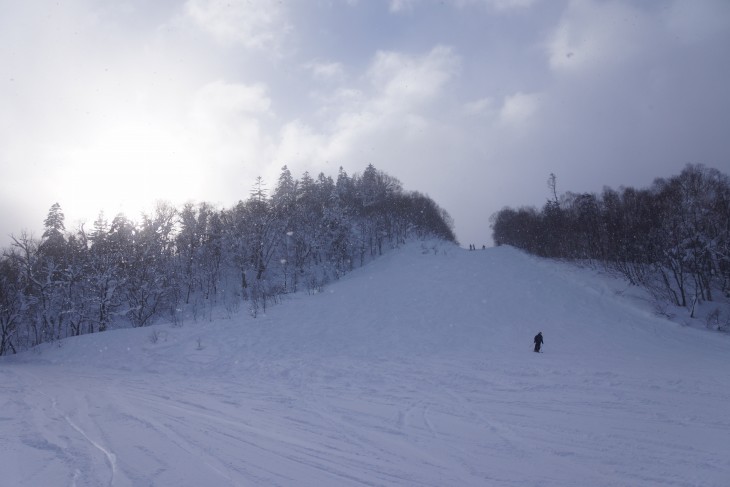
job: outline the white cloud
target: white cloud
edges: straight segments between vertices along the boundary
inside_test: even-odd
[[[287,14],[283,2],[271,2],[267,0],[188,0],[185,5],[185,14],[201,28],[213,36],[219,41],[226,44],[239,44],[250,49],[277,49],[280,45],[284,36],[291,30],[287,20]]]
[[[319,62],[317,61],[306,64],[305,67],[317,81],[336,82],[340,82],[344,80],[345,76],[345,68],[341,63],[333,62]]]
[[[267,87],[261,83],[250,85],[223,82],[219,80],[208,84],[201,88],[196,97],[194,107],[194,113],[207,116],[212,115],[216,118],[223,119],[242,114],[271,114],[271,101],[267,94]]]
[[[504,12],[514,10],[526,9],[534,5],[539,0],[460,0],[461,3],[466,4],[484,4],[499,12]]]
[[[380,94],[382,100],[392,108],[400,107],[405,110],[411,109],[420,104],[429,102],[439,95],[444,85],[458,74],[460,67],[460,60],[450,47],[437,46],[424,56],[420,57],[413,57],[395,52],[378,52],[368,72],[368,77],[375,88]]]
[[[334,89],[329,95],[322,95],[317,99],[324,105],[320,108],[317,123],[298,120],[285,125],[281,131],[275,158],[277,168],[286,163],[294,170],[324,171],[330,172],[343,163],[364,165],[370,162],[376,163],[384,157],[396,164],[407,165],[423,158],[411,160],[404,157],[399,161],[397,155],[411,152],[413,147],[426,147],[446,132],[433,117],[432,109],[441,102],[447,85],[459,73],[460,59],[450,48],[438,46],[419,57],[397,52],[377,52],[362,79],[368,84],[362,89],[351,87]]]
[[[317,101],[321,106],[316,116],[306,119],[295,119],[279,125],[267,87],[262,84],[245,84],[217,81],[204,85],[192,98],[190,114],[190,133],[195,142],[193,151],[209,165],[205,177],[218,187],[231,188],[232,181],[252,181],[257,174],[273,181],[280,167],[286,163],[294,172],[334,172],[339,164],[364,164],[374,161],[375,153],[390,155],[413,145],[425,146],[425,139],[434,138],[435,123],[428,111],[442,99],[447,85],[459,72],[460,59],[450,48],[438,46],[424,54],[414,56],[396,52],[378,52],[360,80],[363,86],[334,86],[329,93],[318,92]],[[305,65],[314,76],[329,79],[344,78],[344,68],[338,63],[318,62]]]
[[[495,109],[494,104],[494,99],[490,97],[487,97],[469,102],[463,105],[463,110],[465,114],[469,115],[478,116],[482,116],[487,115],[493,113]]]
[[[321,161],[325,156],[326,148],[327,143],[323,134],[316,133],[313,128],[299,120],[295,120],[286,124],[282,129],[280,135],[275,156],[275,160],[279,163],[276,166],[306,163],[304,167],[308,168],[310,164]]]
[[[510,11],[514,11],[525,10],[537,3],[540,0],[452,0],[449,2],[458,8],[463,8],[473,6],[485,6],[499,13],[504,13]],[[414,10],[416,5],[426,3],[426,0],[391,0],[389,6],[389,10],[393,13],[409,12]],[[428,3],[437,3],[435,0]]]
[[[213,178],[217,187],[230,187],[230,181],[237,177],[253,179],[258,174],[256,166],[269,161],[273,150],[273,144],[266,125],[274,118],[266,87],[261,84],[248,85],[216,81],[201,88],[194,97],[191,104],[190,117],[191,136],[196,144],[195,151],[209,166],[208,176]]]
[[[537,94],[527,94],[519,92],[506,97],[499,113],[499,123],[505,126],[520,127],[531,121],[536,114],[539,106]]]
[[[415,4],[420,0],[391,0],[389,7],[391,12],[396,13],[407,11],[411,11]]]
[[[573,0],[565,11],[558,26],[550,37],[547,44],[548,57],[550,66],[554,71],[578,73],[599,70],[609,70],[638,57],[644,52],[650,50],[656,27],[649,15],[628,4],[613,2],[599,2],[591,0],[579,1]]]

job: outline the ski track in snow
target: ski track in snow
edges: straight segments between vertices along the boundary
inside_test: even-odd
[[[243,316],[174,328],[160,324],[164,339],[152,344],[149,329],[123,330],[79,337],[0,361],[0,468],[3,481],[12,486],[487,486],[730,486],[727,406],[730,402],[729,343],[727,337],[678,326],[655,317],[641,303],[616,294],[622,284],[582,269],[530,257],[508,248],[469,252],[443,245],[438,255],[424,253],[414,244],[354,272],[316,296],[294,296],[256,320]],[[545,354],[531,353],[531,339],[538,330],[545,332]]]

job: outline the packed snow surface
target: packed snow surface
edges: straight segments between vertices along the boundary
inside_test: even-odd
[[[313,295],[293,295],[254,320],[246,311],[219,310],[220,317],[189,319],[181,326],[162,325],[76,337],[0,361],[0,484],[10,486],[711,486],[730,486],[730,343],[725,336],[676,324],[654,315],[650,303],[627,297],[626,284],[586,269],[538,259],[506,247],[470,252],[448,244],[414,243],[393,251]],[[532,338],[540,330],[545,336],[544,354],[532,353]]]

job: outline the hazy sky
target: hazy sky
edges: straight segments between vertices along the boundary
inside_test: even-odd
[[[425,192],[452,215],[461,244],[491,244],[489,216],[504,206],[542,205],[549,196],[546,182],[551,171],[557,175],[558,191],[600,192],[603,186],[649,186],[655,177],[676,175],[687,163],[701,163],[730,174],[730,5],[729,1],[391,0],[128,0],[0,0],[0,244],[7,247],[9,234],[26,229],[39,238],[45,216],[54,201],[61,204],[69,231],[85,220],[88,228],[102,209],[110,221],[120,210],[134,220],[158,198],[179,205],[187,201],[207,201],[225,208],[246,197],[259,174],[272,190],[283,164],[298,178],[305,171],[335,176],[340,165],[350,174],[362,172],[369,163],[402,181],[405,189]]]

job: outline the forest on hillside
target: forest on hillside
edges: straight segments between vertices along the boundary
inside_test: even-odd
[[[649,188],[639,189],[624,186],[617,190],[605,187],[601,194],[568,192],[558,196],[555,177],[552,173],[548,182],[551,197],[540,210],[530,207],[515,209],[507,207],[491,216],[494,243],[511,245],[540,256],[594,262],[618,272],[632,284],[644,286],[664,302],[687,309],[693,318],[700,304],[717,302],[730,297],[730,178],[718,170],[699,165],[687,165],[678,176],[656,179]],[[721,330],[730,330],[730,317],[717,306],[706,317],[708,327]]]
[[[455,242],[452,218],[431,199],[421,193],[404,191],[399,181],[369,165],[362,174],[348,175],[341,167],[336,179],[321,174],[315,179],[307,173],[296,180],[285,165],[271,195],[259,177],[248,198],[227,209],[217,209],[209,203],[187,203],[179,209],[168,203],[158,203],[154,211],[136,223],[120,213],[110,221],[101,213],[91,228],[66,229],[61,205],[57,203],[50,208],[40,240],[25,232],[13,237],[13,244],[0,256],[0,355],[17,352],[48,341],[125,326],[143,327],[163,318],[177,324],[190,315],[194,319],[210,317],[215,308],[235,313],[243,306],[254,316],[285,294],[302,290],[317,292],[322,286],[381,254],[385,249],[405,243],[408,239],[435,237]]]

